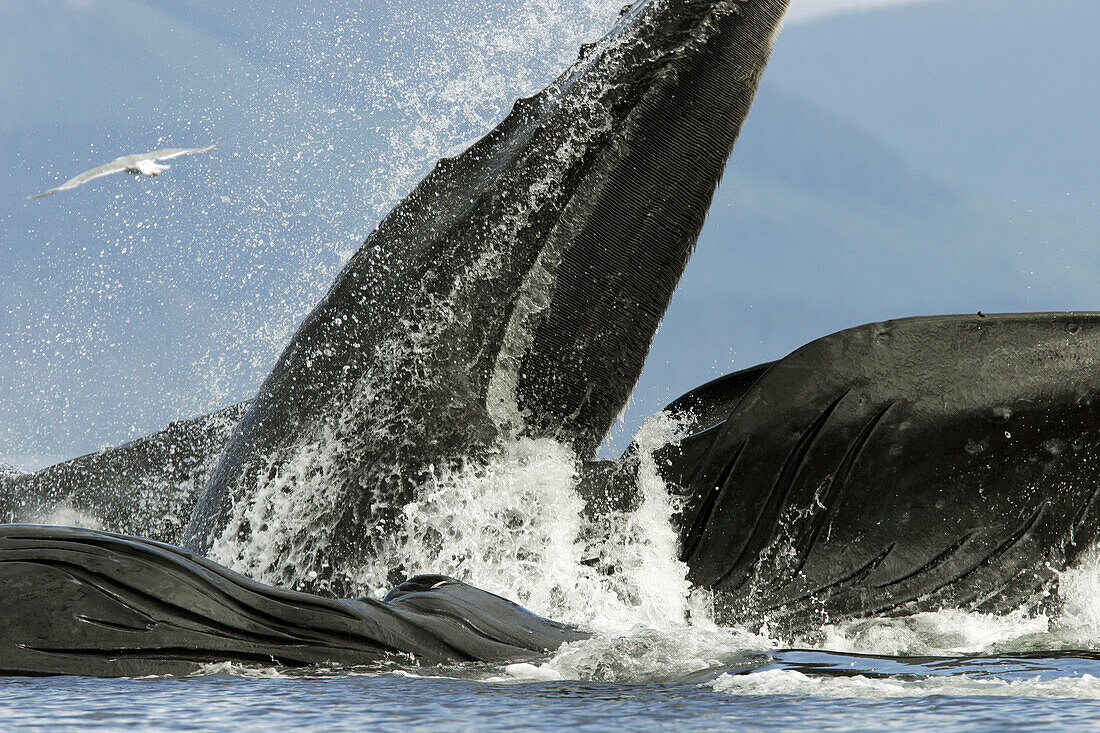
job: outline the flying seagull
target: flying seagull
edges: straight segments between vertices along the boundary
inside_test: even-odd
[[[171,166],[159,164],[157,160],[167,160],[185,155],[207,152],[217,146],[211,145],[206,147],[196,148],[172,148],[140,154],[134,154],[120,157],[108,163],[79,174],[63,184],[40,194],[28,196],[27,199],[37,199],[58,192],[74,188],[94,179],[122,171],[154,177],[158,175]]]

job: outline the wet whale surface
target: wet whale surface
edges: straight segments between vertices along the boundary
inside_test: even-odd
[[[866,325],[821,338],[774,363],[719,380],[681,399],[672,409],[695,411],[693,434],[664,452],[664,476],[688,498],[681,524],[682,555],[694,584],[715,589],[716,615],[732,623],[769,623],[773,629],[806,630],[832,619],[915,613],[950,608],[998,614],[1056,606],[1058,576],[1096,542],[1100,529],[1100,476],[1100,316],[1096,312],[918,317]]]
[[[444,576],[416,576],[390,591],[385,599],[331,599],[265,586],[173,546],[135,538],[66,527],[0,525],[0,617],[6,619],[0,632],[0,674],[73,674],[107,676],[192,673],[209,661],[298,667],[325,663],[364,666],[413,661],[427,664],[534,660],[566,642],[587,638],[585,633],[529,613],[512,602]]]

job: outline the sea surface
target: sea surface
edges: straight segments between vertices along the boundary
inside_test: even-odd
[[[347,731],[404,729],[420,731],[603,730],[978,730],[1056,728],[1093,729],[1100,727],[1100,659],[1083,655],[996,656],[931,659],[880,658],[807,651],[776,651],[723,670],[712,668],[662,681],[534,679],[511,679],[499,669],[481,668],[391,672],[351,671],[284,674],[269,670],[212,669],[193,677],[102,680],[74,677],[0,680],[0,719],[5,730],[148,730],[273,729]]]

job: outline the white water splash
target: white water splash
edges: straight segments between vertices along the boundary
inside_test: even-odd
[[[311,559],[321,556],[330,546],[333,506],[334,502],[331,475],[338,463],[337,441],[322,430],[320,436],[299,449],[295,460],[278,471],[261,471],[265,479],[257,482],[257,491],[249,501],[235,502],[232,515],[224,533],[215,540],[207,554],[210,558],[252,578],[283,587],[295,588],[304,579],[296,565],[283,562],[288,555]],[[249,542],[240,542],[237,538],[243,526],[249,528]]]
[[[188,677],[211,677],[224,675],[228,676],[258,679],[298,679],[298,676],[288,675],[284,670],[271,666],[262,666],[236,663],[232,662],[205,663]]]
[[[1004,615],[994,615],[956,610],[945,610],[896,618],[859,619],[823,627],[824,639],[813,647],[831,651],[893,656],[950,656],[982,653],[1010,648],[1023,639],[1033,639],[1048,632],[1052,622],[1044,615],[1031,615],[1020,612]]]
[[[689,591],[685,566],[677,560],[677,538],[671,524],[674,508],[649,452],[668,441],[676,424],[663,416],[650,421],[639,434],[641,461],[638,484],[640,499],[636,509],[591,516],[576,489],[577,466],[575,457],[567,447],[548,439],[521,439],[508,443],[488,466],[441,474],[431,486],[424,487],[417,501],[404,507],[404,536],[395,557],[382,559],[384,565],[405,567],[408,574],[439,571],[517,601],[535,612],[602,631],[622,630],[638,625],[662,627],[686,622]]]
[[[950,656],[1011,653],[1030,651],[1100,650],[1100,551],[1096,548],[1086,553],[1070,568],[1060,574],[1056,613],[1030,613],[1022,611],[999,615],[953,610],[945,610],[895,618],[866,618],[825,625],[814,643],[802,645],[824,650],[888,656]],[[788,641],[787,645],[799,646],[798,639]]]
[[[30,524],[36,524],[56,526],[67,526],[80,527],[93,530],[103,530],[103,523],[101,519],[93,514],[79,510],[67,503],[60,503],[49,510],[30,515],[20,520]]]
[[[660,629],[638,627],[626,633],[600,635],[588,640],[565,644],[549,662],[541,664],[514,664],[505,668],[505,675],[493,677],[488,681],[530,681],[568,679],[608,682],[654,682],[679,680],[696,673],[742,666],[755,666],[767,659],[767,652],[774,648],[772,640],[742,630],[682,625]]]
[[[737,695],[785,695],[836,698],[880,698],[946,696],[979,696],[1100,699],[1100,679],[1089,674],[1045,680],[1038,677],[1026,680],[1007,680],[996,678],[978,678],[965,675],[933,676],[916,680],[893,678],[870,678],[862,675],[835,677],[810,676],[795,670],[770,669],[741,675],[726,674],[711,682],[714,691]]]
[[[1083,554],[1080,560],[1072,567],[1061,573],[1059,579],[1059,592],[1064,604],[1059,620],[1061,626],[1091,629],[1095,632],[1100,631],[1100,549],[1095,547]],[[1100,633],[1094,633],[1094,637],[1100,639]]]

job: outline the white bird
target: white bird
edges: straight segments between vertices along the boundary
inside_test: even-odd
[[[62,184],[43,193],[26,197],[30,199],[37,199],[58,192],[74,188],[94,179],[115,173],[124,171],[133,174],[142,174],[154,178],[171,166],[159,164],[157,160],[167,160],[185,155],[206,152],[214,148],[217,144],[199,148],[172,148],[140,154],[134,154],[120,157],[108,163],[82,173]]]

